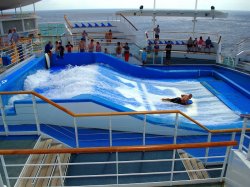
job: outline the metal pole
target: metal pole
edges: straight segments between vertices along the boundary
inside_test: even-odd
[[[239,150],[242,151],[244,140],[245,133],[247,125],[248,119],[245,117],[243,121],[243,125],[241,135],[239,146]]]
[[[230,146],[228,146],[226,152],[225,158],[223,164],[221,175],[220,180],[222,183],[223,179],[223,178],[225,171],[228,160],[229,154],[232,147]]]
[[[205,164],[207,164],[207,158],[209,154],[209,147],[206,148],[205,157]],[[211,138],[212,134],[209,132],[207,140],[207,142],[211,142]]]
[[[174,138],[174,142],[172,143],[176,144],[177,142],[177,136],[179,121],[179,115],[180,114],[176,113],[175,124]]]
[[[32,95],[33,110],[34,111],[35,119],[37,130],[38,135],[41,133],[40,128],[40,123],[38,117],[37,107],[36,100],[34,95]]]
[[[79,148],[79,142],[78,137],[78,133],[77,124],[75,116],[73,119],[75,131],[75,135],[76,147]]]
[[[0,175],[0,185],[1,187],[5,187],[4,183],[3,182],[1,174]]]
[[[175,161],[176,149],[173,150],[172,164],[171,171],[171,175],[170,180],[172,186],[173,177],[174,173]]]
[[[196,18],[197,12],[197,10],[198,0],[196,0],[195,5],[195,10],[193,22],[193,37],[195,37],[195,33],[194,35],[195,31],[195,28],[197,20]]]
[[[110,115],[109,124],[109,139],[110,143],[109,141],[110,147],[112,147],[112,122],[111,117]]]
[[[35,3],[33,3],[33,8],[34,14],[36,12]]]
[[[12,186],[10,184],[10,183],[7,170],[6,167],[6,166],[3,155],[0,156],[2,166],[3,168],[4,173],[7,184],[8,187]]]
[[[57,155],[58,165],[60,177],[61,185],[62,187],[64,182],[63,181],[63,175],[61,165],[60,155],[58,153]]]
[[[154,12],[152,17],[153,25],[153,33],[152,31],[153,35],[152,38],[154,38],[154,29],[156,25],[156,16]],[[154,0],[154,3],[153,8],[155,12],[156,6],[156,0]]]
[[[3,103],[2,99],[2,95],[0,95],[0,106],[2,118],[4,126],[5,134],[7,136],[9,132],[7,122],[6,121],[6,117]]]
[[[119,160],[118,153],[117,151],[116,153],[116,174],[117,178],[116,176],[117,180],[117,186],[119,183],[119,163],[118,158]]]
[[[145,141],[146,137],[146,113],[144,116],[143,132],[143,144],[145,147],[146,141],[145,143],[146,139]]]
[[[249,160],[250,162],[250,143],[249,145],[247,155],[247,160]]]

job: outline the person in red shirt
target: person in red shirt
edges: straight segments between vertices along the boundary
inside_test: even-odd
[[[66,46],[67,52],[70,53],[72,52],[73,46],[70,42],[69,40],[68,43]]]

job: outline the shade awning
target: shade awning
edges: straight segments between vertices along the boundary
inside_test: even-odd
[[[39,1],[42,1],[40,0],[0,0],[0,10],[4,10],[16,8],[21,7],[19,6],[24,6],[29,5],[35,3]]]

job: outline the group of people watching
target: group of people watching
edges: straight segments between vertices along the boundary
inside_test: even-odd
[[[7,35],[8,39],[8,43],[9,45],[16,44],[18,43],[19,39],[20,38],[18,32],[17,34],[16,28],[12,28],[14,29],[9,29],[8,32],[8,37]]]
[[[202,51],[202,49],[204,49],[204,53],[206,48],[209,49],[209,53],[210,51],[210,50],[213,46],[212,42],[209,36],[208,37],[205,41],[203,39],[201,35],[198,41],[196,37],[193,41],[192,37],[189,38],[187,42],[187,51],[189,52],[194,51],[192,52]]]
[[[124,50],[124,59],[127,63],[129,60],[130,54],[129,49],[130,51],[130,48],[127,42],[126,42],[123,46],[121,42],[117,42],[117,45],[115,49],[116,57],[118,58],[122,58],[122,50]]]

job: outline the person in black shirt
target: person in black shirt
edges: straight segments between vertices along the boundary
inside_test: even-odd
[[[172,46],[171,41],[168,41],[168,42],[165,49],[166,51],[166,56],[165,65],[166,65],[170,64],[171,54]]]

